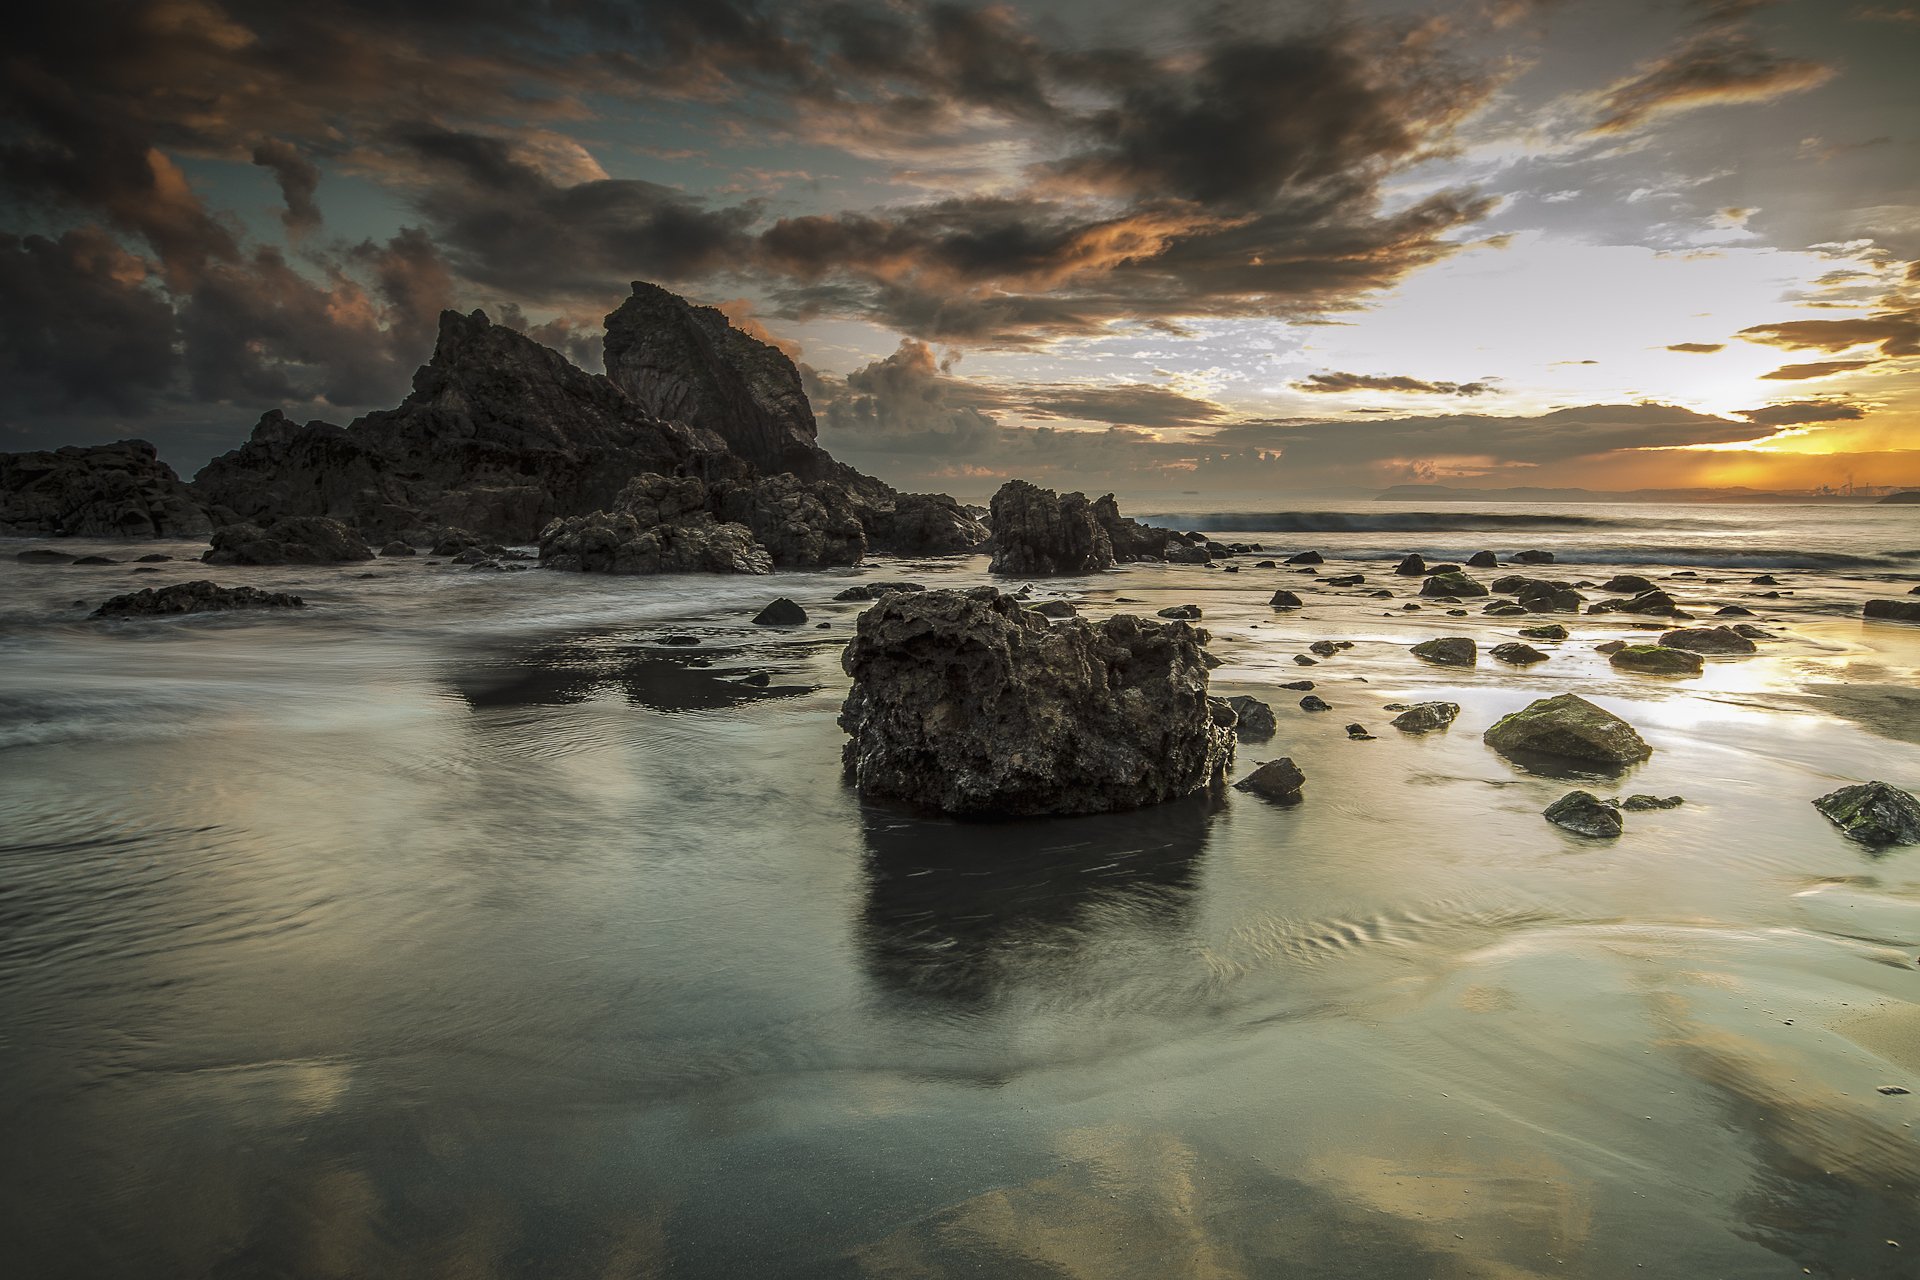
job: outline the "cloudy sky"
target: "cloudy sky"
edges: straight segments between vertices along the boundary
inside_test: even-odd
[[[0,136],[0,449],[146,436],[185,471],[239,442],[263,409],[340,422],[403,397],[444,307],[481,308],[597,369],[600,319],[641,278],[716,304],[796,355],[835,454],[897,482],[975,495],[1009,474],[1125,492],[1343,493],[1411,482],[1600,488],[1920,483],[1920,4],[1839,0],[1373,0],[1218,5],[1042,0],[1003,5],[727,0],[67,0],[10,19]]]

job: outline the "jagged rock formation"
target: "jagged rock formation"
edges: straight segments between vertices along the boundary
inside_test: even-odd
[[[281,592],[269,592],[251,586],[223,587],[209,580],[196,580],[156,589],[150,588],[111,597],[88,616],[98,619],[122,619],[173,616],[193,613],[306,607],[303,597]]]
[[[207,516],[171,467],[158,460],[154,446],[140,439],[95,446],[67,446],[55,450],[0,454],[0,534],[139,538],[204,536],[212,527]]]
[[[1076,618],[1050,622],[990,586],[970,590],[889,594],[862,615],[841,661],[854,682],[839,721],[851,737],[844,751],[845,767],[861,794],[974,817],[1103,812],[1140,807],[1178,798],[1222,781],[1234,755],[1234,709],[1209,697],[1203,631],[1183,623],[1156,624],[1123,613],[1095,625]]]
[[[1110,568],[1114,561],[1111,538],[1095,515],[1092,505],[1082,493],[1059,494],[1021,480],[1010,480],[995,493],[991,502],[994,555],[989,570],[996,574],[1025,577],[1094,573]]]
[[[264,528],[246,522],[216,530],[211,537],[211,549],[201,557],[205,563],[232,565],[266,565],[346,563],[374,559],[374,553],[357,535],[336,521],[318,517],[289,517],[272,522]]]
[[[650,474],[632,479],[609,509],[555,520],[540,533],[539,559],[546,568],[633,575],[672,572],[721,572],[760,574],[772,572],[773,559],[745,524],[717,520],[709,508],[711,498],[706,484],[694,477],[674,478]]]
[[[1119,562],[1168,559],[1169,545],[1176,537],[1173,531],[1144,524],[1121,515],[1114,495],[1110,493],[1096,500],[1091,507],[1093,517],[1107,535],[1114,559]],[[1187,548],[1201,551],[1200,561],[1204,563],[1210,557],[1204,548]]]

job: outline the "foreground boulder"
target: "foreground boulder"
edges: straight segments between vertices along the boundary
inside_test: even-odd
[[[990,507],[994,553],[989,572],[1020,577],[1097,573],[1111,567],[1115,560],[1110,536],[1095,516],[1092,505],[1082,493],[1059,494],[1021,480],[1011,480],[994,494]]]
[[[1485,732],[1484,741],[1497,752],[1524,763],[1532,756],[1616,769],[1648,758],[1653,752],[1628,722],[1575,694],[1565,694],[1535,701],[1523,709],[1503,717]]]
[[[156,589],[150,588],[115,596],[103,603],[90,616],[94,618],[117,619],[171,616],[194,613],[306,607],[302,597],[286,593],[266,591],[249,586],[223,587],[209,580],[196,580]]]
[[[1233,757],[1236,713],[1207,695],[1206,632],[1182,623],[1155,624],[1123,613],[1096,624],[1073,618],[1051,624],[993,588],[888,595],[862,615],[841,661],[854,682],[839,719],[850,738],[843,753],[846,770],[863,797],[903,801],[957,815],[980,817],[1089,813],[1133,808],[1178,798],[1222,781]]]
[[[357,535],[336,521],[324,518],[295,516],[276,520],[264,528],[251,524],[232,525],[212,533],[210,550],[201,557],[205,563],[219,565],[270,565],[347,563],[374,559],[374,553]]]
[[[1850,838],[1871,845],[1907,845],[1920,843],[1920,802],[1911,794],[1882,781],[1873,781],[1842,788],[1813,800],[1814,806]]]
[[[1547,821],[1580,835],[1597,838],[1616,838],[1622,834],[1624,823],[1619,809],[1602,802],[1590,792],[1578,790],[1568,793],[1549,806],[1543,814]]]
[[[154,446],[139,439],[96,446],[67,446],[55,450],[0,454],[0,535],[54,535],[121,538],[202,537],[212,528],[209,518],[171,467],[158,460]]]

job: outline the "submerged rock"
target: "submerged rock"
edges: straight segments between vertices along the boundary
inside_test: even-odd
[[[1470,637],[1453,636],[1433,639],[1411,646],[1410,652],[1426,661],[1441,665],[1466,666],[1474,665],[1477,660],[1477,646]]]
[[[905,801],[953,814],[986,817],[1103,812],[1159,804],[1221,781],[1233,758],[1235,711],[1209,696],[1202,649],[1207,633],[1181,622],[1154,624],[1124,613],[1094,624],[1076,618],[1051,625],[991,587],[890,595],[862,614],[842,662],[854,682],[839,719],[849,735],[844,764],[863,797]]]
[[[1751,654],[1758,651],[1754,641],[1725,625],[1714,627],[1683,628],[1665,632],[1660,638],[1659,645],[1703,654]]]
[[[1028,577],[1094,573],[1110,568],[1114,561],[1110,537],[1095,517],[1091,504],[1082,493],[1059,494],[1021,480],[1010,480],[994,494],[991,505],[994,553],[989,572],[1002,575]]]
[[[1236,729],[1242,738],[1259,740],[1273,737],[1277,729],[1277,721],[1270,705],[1246,694],[1225,699],[1236,715]]]
[[[925,590],[924,584],[903,581],[860,584],[843,590],[832,597],[837,601],[872,601],[894,591],[917,592]]]
[[[194,613],[306,607],[303,598],[288,593],[270,592],[249,586],[223,587],[209,580],[196,580],[157,588],[149,588],[112,597],[92,612],[92,618],[119,619],[170,616]]]
[[[1623,810],[1632,812],[1665,810],[1681,807],[1685,802],[1684,797],[1676,795],[1663,797],[1642,793],[1636,793],[1619,802],[1619,807]]]
[[[1289,757],[1275,760],[1264,762],[1250,775],[1234,784],[1235,789],[1247,792],[1284,805],[1297,804],[1306,776]]]
[[[334,520],[308,516],[296,516],[276,520],[264,528],[250,524],[233,525],[213,532],[210,550],[201,557],[205,563],[220,565],[269,565],[350,563],[374,558],[373,551],[355,534]]]
[[[204,536],[212,527],[209,517],[171,467],[159,460],[154,445],[140,439],[95,446],[66,446],[59,449],[0,454],[0,535],[48,534],[90,537],[133,538]]]
[[[1882,781],[1872,781],[1835,790],[1814,800],[1815,807],[1850,838],[1869,845],[1907,845],[1920,843],[1920,802],[1911,794]]]
[[[1547,808],[1543,815],[1549,822],[1580,835],[1597,838],[1615,838],[1622,834],[1624,822],[1618,809],[1602,803],[1590,792],[1577,790],[1566,794]]]
[[[394,540],[387,543],[379,549],[379,556],[385,558],[417,556],[417,550],[411,545],[403,541]]]
[[[1525,564],[1551,564],[1555,562],[1554,553],[1542,550],[1532,549],[1516,553],[1510,557],[1511,562]]]
[[[1587,612],[1591,614],[1618,612],[1655,616],[1684,616],[1676,601],[1663,590],[1651,589],[1624,600],[1603,600],[1589,606]]]
[[[1647,674],[1688,676],[1701,674],[1704,668],[1704,661],[1696,652],[1659,645],[1623,645],[1610,653],[1609,663],[1617,669]]]
[[[803,608],[789,598],[780,597],[767,604],[752,620],[754,625],[767,626],[796,626],[808,622],[808,616]]]
[[[1454,722],[1461,710],[1458,704],[1442,701],[1430,701],[1414,704],[1400,712],[1391,722],[1392,726],[1405,732],[1423,734],[1447,728]]]
[[[1565,694],[1538,700],[1500,719],[1483,734],[1485,743],[1508,758],[1547,757],[1617,769],[1648,758],[1653,751],[1626,721],[1577,695]]]

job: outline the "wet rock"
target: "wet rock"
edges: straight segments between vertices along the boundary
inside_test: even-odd
[[[387,543],[381,547],[378,554],[382,558],[410,557],[418,554],[415,548],[406,542],[396,540]]]
[[[1735,625],[1734,629],[1736,633],[1749,639],[1758,641],[1765,640],[1775,640],[1780,637],[1756,625],[1742,623]]]
[[[1566,627],[1556,623],[1522,628],[1519,633],[1525,638],[1563,641],[1569,638],[1569,633]]]
[[[1468,567],[1484,569],[1498,567],[1499,562],[1495,554],[1488,550],[1481,550],[1470,557],[1466,563]]]
[[[1757,652],[1757,647],[1752,640],[1724,625],[1710,628],[1684,628],[1665,632],[1660,638],[1659,645],[1705,654],[1751,654]]]
[[[1555,562],[1555,554],[1543,550],[1531,549],[1516,553],[1509,558],[1513,563],[1528,564],[1551,564]]]
[[[1623,645],[1609,655],[1610,664],[1617,669],[1645,674],[1688,676],[1701,674],[1704,668],[1704,661],[1696,652],[1660,645]]]
[[[1673,598],[1662,590],[1655,589],[1646,591],[1625,600],[1617,599],[1599,601],[1589,606],[1587,612],[1591,614],[1618,612],[1643,615],[1680,617],[1685,616]]]
[[[1295,554],[1285,560],[1286,565],[1303,566],[1315,566],[1324,564],[1325,560],[1323,555],[1317,551],[1309,550]]]
[[[1327,585],[1335,587],[1347,587],[1361,585],[1365,580],[1364,576],[1359,574],[1329,576],[1326,580]]]
[[[1147,525],[1123,516],[1120,512],[1114,494],[1107,494],[1095,501],[1091,508],[1092,516],[1106,533],[1115,560],[1124,562],[1169,559],[1168,550],[1175,544],[1172,530]]]
[[[1486,586],[1461,571],[1434,574],[1425,580],[1419,594],[1424,597],[1473,597],[1489,595],[1489,590]]]
[[[1644,576],[1633,574],[1617,574],[1601,585],[1598,589],[1611,594],[1622,594],[1635,595],[1655,590],[1655,584]]]
[[[1618,809],[1601,803],[1592,793],[1580,789],[1568,793],[1549,806],[1543,813],[1547,821],[1580,835],[1596,838],[1616,838],[1622,834],[1624,822]]]
[[[1756,616],[1753,611],[1736,604],[1730,604],[1716,610],[1716,616],[1729,617],[1752,617]]]
[[[1308,691],[1315,688],[1315,681],[1308,679],[1303,679],[1279,683],[1278,688],[1295,691]]]
[[[151,564],[169,562],[175,557],[161,553],[149,553],[136,558],[135,562],[142,564]]]
[[[875,600],[886,594],[896,591],[916,592],[926,590],[922,584],[911,582],[899,581],[897,582],[877,582],[857,585],[844,589],[833,597],[837,601],[848,601],[861,602]]]
[[[1325,658],[1329,658],[1335,655],[1342,646],[1330,640],[1323,639],[1312,642],[1309,646],[1309,651],[1315,655]]]
[[[1454,722],[1461,710],[1458,704],[1442,701],[1430,701],[1414,704],[1401,711],[1391,722],[1392,726],[1405,732],[1423,734],[1447,728]]]
[[[1177,544],[1168,545],[1164,558],[1170,563],[1208,565],[1212,558],[1204,546]]]
[[[717,521],[708,510],[709,495],[705,484],[696,478],[644,474],[633,479],[619,494],[612,509],[554,520],[539,536],[539,558],[544,567],[565,571],[636,575],[687,572],[766,574],[773,570],[772,557],[744,524]]]
[[[1595,652],[1607,655],[1615,654],[1627,647],[1626,642],[1622,640],[1611,640],[1594,645]]]
[[[1303,711],[1312,712],[1319,712],[1330,711],[1333,707],[1315,694],[1309,694],[1301,698],[1298,705]]]
[[[1049,618],[1068,618],[1078,616],[1078,612],[1074,605],[1065,600],[1049,600],[1030,606],[1034,612]]]
[[[76,566],[104,566],[120,563],[112,558],[96,555],[86,555],[74,559],[71,563]]]
[[[1665,810],[1681,807],[1685,802],[1684,798],[1677,795],[1662,797],[1640,793],[1631,795],[1619,802],[1619,807],[1623,810],[1632,812]]]
[[[862,796],[906,801],[953,814],[997,816],[1098,812],[1127,809],[1178,798],[1221,781],[1233,758],[1235,711],[1209,696],[1202,649],[1207,633],[1182,622],[1155,624],[1122,613],[1097,624],[1075,619],[1051,625],[992,588],[889,595],[863,614],[842,661],[854,683],[839,720],[850,736],[843,759]]]
[[[1297,665],[1306,666],[1317,665],[1317,659],[1308,656],[1303,654],[1295,654],[1292,659]]]
[[[991,504],[994,554],[989,571],[996,574],[1027,577],[1096,573],[1111,567],[1114,562],[1110,537],[1094,516],[1091,503],[1080,493],[1059,494],[1021,480],[1011,480],[995,493]]]
[[[1548,660],[1548,655],[1527,644],[1518,641],[1502,643],[1493,647],[1488,651],[1496,659],[1513,665],[1530,665]]]
[[[1349,724],[1344,728],[1349,739],[1358,741],[1373,740],[1374,736],[1367,731],[1364,725],[1356,722]]]
[[[1751,585],[1759,585],[1774,586],[1778,585],[1777,579],[1772,574],[1762,574],[1749,579]]]
[[[1870,619],[1877,619],[1910,622],[1920,622],[1920,601],[1876,599],[1867,601],[1863,609],[1863,616]]]
[[[209,517],[171,467],[158,460],[154,446],[143,440],[127,440],[109,444],[0,454],[0,536],[48,534],[89,537],[132,538],[204,536],[212,527]]]
[[[1269,559],[1256,562],[1255,568],[1264,569],[1273,569],[1278,567],[1277,562]]]
[[[1470,637],[1452,636],[1437,638],[1416,644],[1409,649],[1414,655],[1426,661],[1441,665],[1462,666],[1476,665],[1477,657],[1477,646]]]
[[[1815,807],[1850,838],[1870,846],[1920,844],[1920,802],[1911,794],[1882,781],[1872,781],[1839,789],[1813,800]]]
[[[1277,722],[1271,706],[1262,700],[1249,696],[1241,695],[1225,699],[1236,715],[1236,729],[1243,739],[1258,740],[1272,737],[1277,729]]]
[[[1289,757],[1264,762],[1250,775],[1233,785],[1237,789],[1285,805],[1297,804],[1306,777]]]
[[[1424,559],[1419,553],[1410,553],[1400,561],[1394,570],[1395,574],[1403,576],[1424,577],[1427,573],[1427,567]]]
[[[112,597],[92,612],[91,617],[102,619],[124,619],[171,616],[195,613],[306,607],[304,599],[296,595],[261,590],[250,586],[223,587],[209,580],[197,580],[158,588],[149,588]]]
[[[74,563],[76,556],[46,548],[30,548],[16,553],[15,559],[18,563],[33,565],[62,565]]]
[[[1270,601],[1270,607],[1277,609],[1289,609],[1303,607],[1303,602],[1300,597],[1291,591],[1279,590],[1274,593]]]
[[[1191,604],[1184,604],[1164,608],[1157,611],[1157,616],[1167,619],[1193,621],[1199,620],[1202,616],[1202,611],[1199,606]]]
[[[779,597],[768,604],[751,620],[755,626],[797,626],[808,622],[808,616],[803,608],[789,598]]]
[[[1648,758],[1653,751],[1629,724],[1614,714],[1572,693],[1535,701],[1519,711],[1504,716],[1485,732],[1484,741],[1497,752],[1523,762],[1529,757],[1543,757],[1616,769]]]
[[[852,496],[831,484],[810,484],[796,475],[782,473],[763,477],[717,481],[707,486],[705,509],[715,521],[745,526],[777,568],[810,568],[857,564],[866,552],[866,535]],[[625,509],[638,512],[639,508],[630,504]]]
[[[1500,617],[1514,617],[1527,615],[1530,611],[1522,604],[1501,601],[1490,604],[1483,609],[1483,613],[1489,616]]]
[[[263,528],[250,524],[231,525],[213,532],[210,550],[201,557],[205,563],[219,565],[272,565],[346,563],[374,559],[373,551],[355,534],[334,520],[317,517],[297,516],[277,520]]]
[[[696,646],[700,643],[697,637],[683,633],[673,633],[665,636],[658,642],[663,645],[678,647]]]

